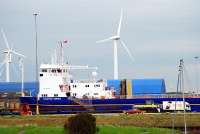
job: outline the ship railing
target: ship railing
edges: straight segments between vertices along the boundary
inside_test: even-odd
[[[125,98],[129,99],[140,98],[181,98],[182,96],[182,94],[149,94],[143,95],[145,94],[141,95],[119,95],[114,97],[116,98],[125,99]],[[200,98],[200,94],[185,94],[185,98]]]

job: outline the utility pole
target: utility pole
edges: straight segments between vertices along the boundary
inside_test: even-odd
[[[176,93],[175,108],[172,118],[173,118],[172,121],[172,134],[176,133],[175,132],[174,128],[175,130],[176,111],[177,113],[176,109],[177,105],[176,107],[177,104],[178,92],[182,92],[183,105],[185,106],[183,106],[184,110],[183,108],[184,112],[183,110],[184,114],[183,112],[184,120],[184,134],[187,134],[187,127],[186,116],[185,112],[186,114],[186,106],[185,108],[186,104],[185,101],[185,97],[184,82],[183,72],[184,70],[184,62],[182,58],[180,61],[178,73],[177,89]]]
[[[185,104],[186,106],[185,100],[185,96],[184,81],[183,73],[184,69],[184,62],[182,58],[180,61],[180,66],[179,70],[180,76],[180,89],[182,92],[183,103],[184,107],[184,112],[183,110],[184,114],[183,112],[184,116],[184,134],[187,134],[187,127],[186,116],[185,112],[186,114],[186,109]]]
[[[195,64],[196,68],[195,66],[196,72],[195,70],[195,75],[196,79],[195,77],[196,81],[195,79],[196,87],[196,92],[198,95],[199,89],[199,73],[198,69],[200,69],[198,67],[199,57],[197,56],[194,57],[195,61]]]

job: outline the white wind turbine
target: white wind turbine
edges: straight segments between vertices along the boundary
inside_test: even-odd
[[[10,65],[12,61],[12,54],[18,55],[19,57],[24,58],[25,58],[25,56],[13,50],[11,50],[13,49],[9,47],[9,44],[5,34],[2,28],[1,31],[1,32],[5,43],[7,48],[2,52],[5,54],[5,58],[2,64],[2,65],[5,64],[6,64],[6,82],[10,82]]]
[[[134,59],[131,53],[128,48],[125,44],[120,38],[120,34],[122,21],[123,14],[123,10],[121,10],[120,20],[119,21],[119,25],[117,30],[117,34],[108,38],[103,40],[97,41],[97,43],[101,43],[109,41],[113,41],[114,53],[113,52],[114,56],[113,54],[114,58],[114,79],[118,79],[118,57],[117,46],[117,42],[121,42],[119,43],[122,44],[122,45],[131,59],[131,60],[135,60]]]

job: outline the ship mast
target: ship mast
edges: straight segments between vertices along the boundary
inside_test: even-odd
[[[63,45],[67,43],[67,41],[65,40],[63,41],[59,41],[58,43],[60,46],[60,60],[59,58],[60,62],[59,60],[60,64],[61,65],[63,66],[64,64],[64,49]]]
[[[60,49],[60,66],[61,64],[63,67],[64,62],[63,64],[64,60],[63,62],[64,58],[64,56],[63,52],[64,54],[63,46],[63,42],[61,41],[59,41]]]

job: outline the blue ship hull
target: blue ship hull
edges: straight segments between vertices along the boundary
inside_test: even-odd
[[[118,112],[122,112],[126,110],[130,110],[134,109],[134,105],[144,105],[149,104],[162,105],[163,100],[164,101],[180,101],[184,100],[180,97],[179,98],[173,97],[158,97],[160,96],[154,97],[144,97],[140,96],[142,97],[138,97],[127,99],[119,99],[121,98],[115,99],[91,99],[93,100],[86,99],[82,99],[77,102],[72,100],[67,97],[42,97],[37,100],[37,97],[20,97],[20,101],[21,105],[28,105],[34,114],[36,110],[36,106],[39,106],[39,112],[42,114],[46,114],[46,113],[50,114],[67,113],[90,112],[95,113],[99,113],[99,112],[103,113]],[[189,103],[191,107],[191,112],[200,112],[200,97],[187,97],[186,96],[185,101]]]

